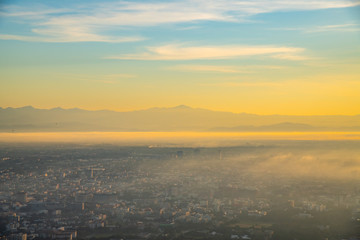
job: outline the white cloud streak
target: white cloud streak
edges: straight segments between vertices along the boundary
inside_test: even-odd
[[[276,59],[286,60],[295,61],[301,61],[310,60],[311,58],[305,56],[293,54],[291,53],[286,53],[282,54],[279,54],[271,56]]]
[[[262,65],[254,66],[234,66],[214,65],[176,65],[168,68],[166,69],[178,71],[200,72],[207,72],[228,73],[230,74],[235,73],[253,73],[254,71],[265,70],[275,70],[284,69],[284,67],[282,66],[273,66],[269,65],[261,66]]]
[[[273,28],[270,30],[287,31],[297,31],[309,34],[311,33],[326,32],[359,32],[360,30],[360,24],[354,23],[343,23],[345,24],[329,25],[324,25],[307,27],[281,28]]]
[[[168,68],[168,69],[177,71],[181,71],[200,72],[209,72],[228,73],[250,73],[250,71],[241,70],[238,68],[234,66],[225,66],[207,65],[179,65]]]
[[[146,52],[133,54],[125,54],[118,56],[112,56],[106,57],[106,59],[139,60],[186,60],[209,59],[228,59],[241,57],[246,56],[268,55],[272,56],[275,54],[287,54],[295,57],[299,53],[305,50],[302,48],[283,47],[269,46],[191,46],[191,47],[176,45],[163,45],[165,46],[148,47]]]
[[[119,39],[110,35],[103,33],[99,33],[101,29],[123,30],[121,28],[132,26],[154,26],[163,24],[186,23],[204,21],[214,21],[237,22],[246,21],[248,17],[258,14],[279,11],[312,10],[320,9],[354,7],[360,4],[360,0],[319,0],[315,1],[309,0],[298,0],[290,1],[276,0],[272,1],[268,0],[249,0],[245,1],[225,0],[192,0],[182,1],[181,0],[168,2],[139,2],[121,1],[101,2],[101,4],[89,4],[85,6],[74,5],[71,10],[67,9],[53,9],[50,7],[36,8],[22,8],[18,6],[6,6],[0,15],[8,19],[14,19],[18,22],[22,20],[24,24],[30,24],[36,36],[26,36],[2,34],[2,39],[9,39],[25,41],[64,42],[94,41],[107,42],[140,41],[142,37],[123,37]]]
[[[347,24],[329,25],[320,26],[310,29],[308,29],[304,32],[310,33],[323,32],[356,32],[360,31],[360,24],[349,23]]]
[[[221,87],[231,87],[229,88],[238,87],[256,87],[254,88],[261,87],[280,87],[284,84],[280,83],[274,82],[220,82],[218,83],[208,83],[198,84],[201,86]]]
[[[145,38],[137,37],[113,37],[103,36],[95,34],[77,32],[72,35],[68,32],[60,32],[51,35],[39,36],[30,36],[14,35],[0,34],[0,39],[5,40],[15,40],[31,42],[51,42],[55,43],[64,42],[62,43],[71,42],[108,42],[112,43],[129,42],[141,41]]]

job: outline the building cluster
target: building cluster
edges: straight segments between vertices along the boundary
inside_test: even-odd
[[[292,223],[296,224],[305,223],[306,227],[316,229],[321,236],[334,236],[335,226],[331,222],[316,220],[340,211],[349,222],[356,224],[360,221],[360,195],[359,186],[343,183],[336,183],[319,180],[285,179],[278,176],[263,176],[253,175],[227,163],[223,155],[219,160],[218,150],[183,149],[159,148],[153,151],[145,147],[134,147],[104,154],[105,149],[97,149],[85,153],[80,149],[65,149],[17,152],[15,153],[1,151],[3,166],[0,173],[0,239],[164,239],[272,239],[282,231],[281,226]],[[309,226],[309,219],[313,220]]]

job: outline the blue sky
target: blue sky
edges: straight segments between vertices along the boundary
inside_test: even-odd
[[[360,1],[321,0],[317,1],[234,1],[230,0],[216,1],[37,1],[2,1],[0,11],[0,51],[1,103],[2,107],[30,105],[45,108],[60,106],[93,109],[131,110],[157,106],[170,106],[183,104],[219,110],[265,114],[275,113],[292,114],[358,114],[356,104],[360,102],[354,91],[360,89],[359,79],[360,41]],[[306,95],[311,99],[313,107],[307,108],[310,102],[302,99]],[[321,87],[320,91],[310,91],[306,89]]]

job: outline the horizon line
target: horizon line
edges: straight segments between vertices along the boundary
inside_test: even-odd
[[[121,111],[122,110],[100,109],[96,109],[94,110],[76,107],[72,107],[66,108],[58,106],[49,108],[42,108],[31,105],[25,105],[20,107],[16,107],[6,106],[7,107],[0,106],[0,109],[19,109],[30,108],[38,110],[79,110],[92,112],[109,111],[107,112],[125,113],[143,111],[159,109],[164,109],[162,110],[171,109],[184,109],[199,110],[203,110],[222,113],[243,114],[251,115],[266,116],[359,116],[360,114],[360,113],[356,114],[322,114],[318,115],[304,114],[282,114],[278,113],[266,114],[253,113],[245,112],[237,112],[222,110],[216,110],[204,108],[194,107],[187,105],[183,104],[179,104],[171,107],[153,107]]]

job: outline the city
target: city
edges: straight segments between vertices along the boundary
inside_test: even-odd
[[[0,187],[0,225],[1,239],[267,239],[358,239],[360,231],[360,187],[358,183],[358,174],[347,178],[341,175],[341,168],[337,177],[321,176],[321,170],[316,169],[319,175],[315,176],[311,170],[301,174],[295,171],[290,172],[283,169],[277,172],[276,167],[259,168],[258,164],[269,163],[265,158],[272,159],[285,151],[289,155],[281,161],[295,161],[300,155],[303,162],[312,150],[303,150],[310,145],[319,150],[329,149],[336,145],[339,150],[355,151],[348,147],[358,148],[359,143],[320,142],[316,143],[299,142],[289,143],[271,141],[263,143],[248,143],[240,146],[204,147],[120,146],[108,144],[89,145],[73,144],[4,144],[0,149],[1,158]],[[319,162],[324,158],[322,153],[318,153]]]

